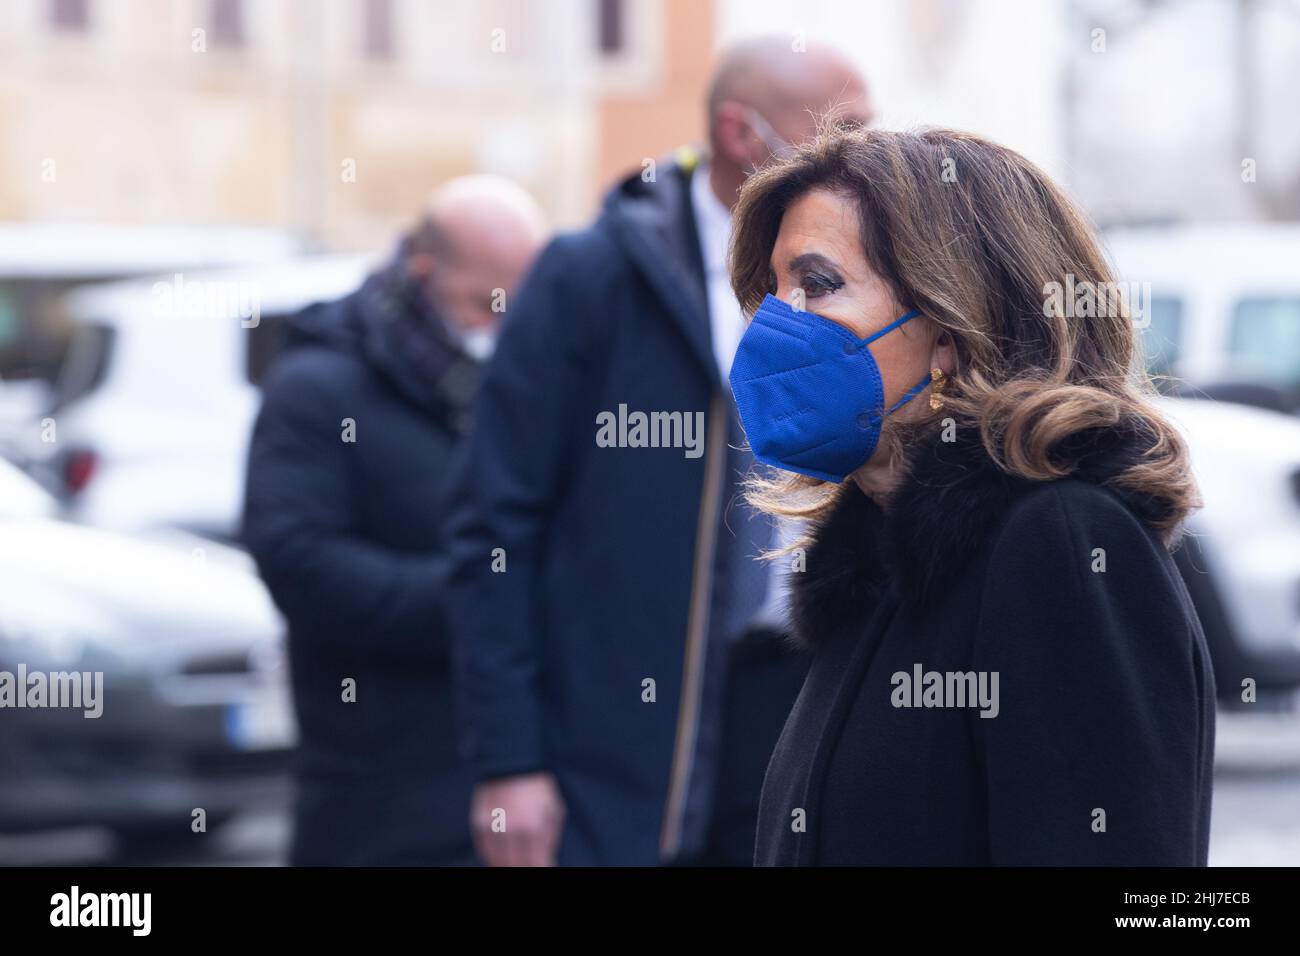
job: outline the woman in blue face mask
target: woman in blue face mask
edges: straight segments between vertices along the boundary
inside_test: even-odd
[[[814,656],[810,673],[771,760],[762,795],[756,855],[759,864],[1091,864],[1206,865],[1214,735],[1214,685],[1205,638],[1169,553],[1196,498],[1183,441],[1152,407],[1135,371],[1135,339],[1129,311],[1084,219],[1048,177],[1018,154],[972,135],[939,130],[910,133],[858,130],[829,132],[748,180],[734,215],[732,283],[752,319],[732,364],[731,383],[749,443],[770,472],[755,479],[752,500],[771,512],[808,518],[809,538],[774,560],[790,562],[792,630]]]

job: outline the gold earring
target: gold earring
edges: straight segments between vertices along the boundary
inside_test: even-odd
[[[929,401],[931,410],[936,411],[940,410],[943,406],[943,389],[946,382],[946,376],[942,369],[936,367],[931,369],[931,393]]]

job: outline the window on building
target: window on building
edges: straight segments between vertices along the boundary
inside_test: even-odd
[[[393,8],[392,0],[365,0],[364,51],[366,56],[373,59],[389,59],[394,55]]]
[[[88,28],[89,20],[88,0],[49,0],[49,19],[51,26],[58,30],[71,31],[84,31]]]
[[[212,0],[210,18],[210,40],[216,46],[238,47],[243,45],[245,37],[242,0]]]
[[[621,53],[624,48],[625,7],[624,0],[596,0],[598,7],[597,15],[599,52],[603,55],[615,55]]]

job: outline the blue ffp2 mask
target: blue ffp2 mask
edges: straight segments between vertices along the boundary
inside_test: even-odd
[[[731,367],[730,382],[745,432],[755,458],[766,464],[831,482],[841,482],[871,457],[879,440],[884,417],[917,395],[930,381],[929,374],[889,409],[884,409],[884,388],[879,368],[868,345],[921,313],[912,310],[863,340],[843,326],[816,314],[798,310],[771,294],[764,298],[740,342]]]

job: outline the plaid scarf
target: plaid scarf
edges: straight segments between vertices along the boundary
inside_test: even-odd
[[[441,316],[431,307],[420,284],[405,273],[400,252],[391,264],[367,278],[357,295],[363,346],[369,359],[407,398],[446,421],[459,434],[470,427],[469,412],[482,367],[454,342]]]

